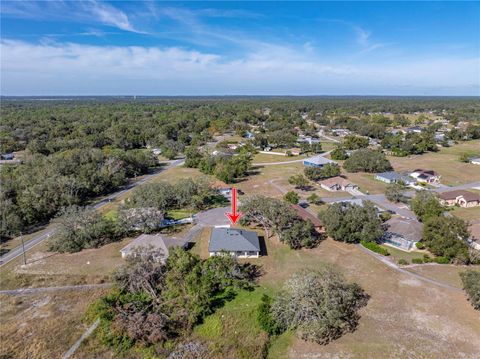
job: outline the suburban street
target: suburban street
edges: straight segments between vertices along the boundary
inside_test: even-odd
[[[182,159],[179,159],[170,161],[168,165],[164,166],[152,173],[144,176],[139,180],[127,185],[122,189],[103,198],[92,205],[94,209],[99,209],[111,202],[120,196],[126,193],[134,188],[147,182],[162,172],[180,165],[185,161]],[[26,252],[54,234],[56,230],[55,226],[51,224],[51,226],[24,243],[25,251]],[[21,256],[23,252],[22,245],[19,245],[0,257],[0,267],[8,263],[18,257]]]

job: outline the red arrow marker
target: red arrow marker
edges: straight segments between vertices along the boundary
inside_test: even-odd
[[[232,187],[232,202],[231,200],[232,206],[232,212],[230,213],[225,213],[225,214],[230,220],[233,226],[234,225],[235,225],[238,220],[242,215],[242,213],[237,213],[237,189],[234,187]]]

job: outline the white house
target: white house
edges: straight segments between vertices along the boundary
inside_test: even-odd
[[[219,255],[223,253],[227,253],[237,258],[258,258],[260,254],[260,245],[257,233],[255,232],[237,228],[217,228],[212,228],[208,249],[210,256]]]

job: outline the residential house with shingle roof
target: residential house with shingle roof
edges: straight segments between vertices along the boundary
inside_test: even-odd
[[[461,207],[468,208],[473,207],[480,206],[480,196],[479,194],[464,190],[456,190],[442,193],[438,195],[439,200],[442,205],[451,206],[457,205]]]
[[[330,178],[320,181],[319,183],[322,188],[328,191],[346,191],[350,189],[356,189],[359,187],[358,186],[350,182],[346,179],[342,177],[338,176]]]
[[[239,258],[258,258],[260,254],[260,245],[258,236],[256,232],[237,228],[213,228],[210,238],[208,249],[210,256],[218,255],[224,253],[228,253],[233,256]]]

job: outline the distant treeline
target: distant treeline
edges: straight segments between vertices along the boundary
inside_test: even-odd
[[[111,97],[65,98],[44,100],[2,97],[0,112],[0,152],[22,151],[23,164],[1,167],[0,205],[1,219],[0,238],[14,236],[32,226],[50,219],[64,206],[83,205],[93,197],[110,192],[127,182],[129,178],[145,173],[157,164],[157,159],[146,147],[159,147],[166,158],[174,158],[187,148],[194,149],[212,139],[212,135],[231,131],[243,136],[255,124],[264,134],[255,135],[259,146],[271,143],[288,146],[295,141],[294,128],[301,128],[306,134],[315,132],[307,118],[320,124],[334,123],[341,124],[365,118],[365,132],[384,132],[381,119],[371,119],[373,113],[407,114],[416,112],[429,111],[455,121],[478,121],[480,117],[480,105],[477,98],[409,98],[323,97],[232,97],[210,98],[145,98]],[[217,171],[227,180],[238,176],[237,166],[234,171]]]

